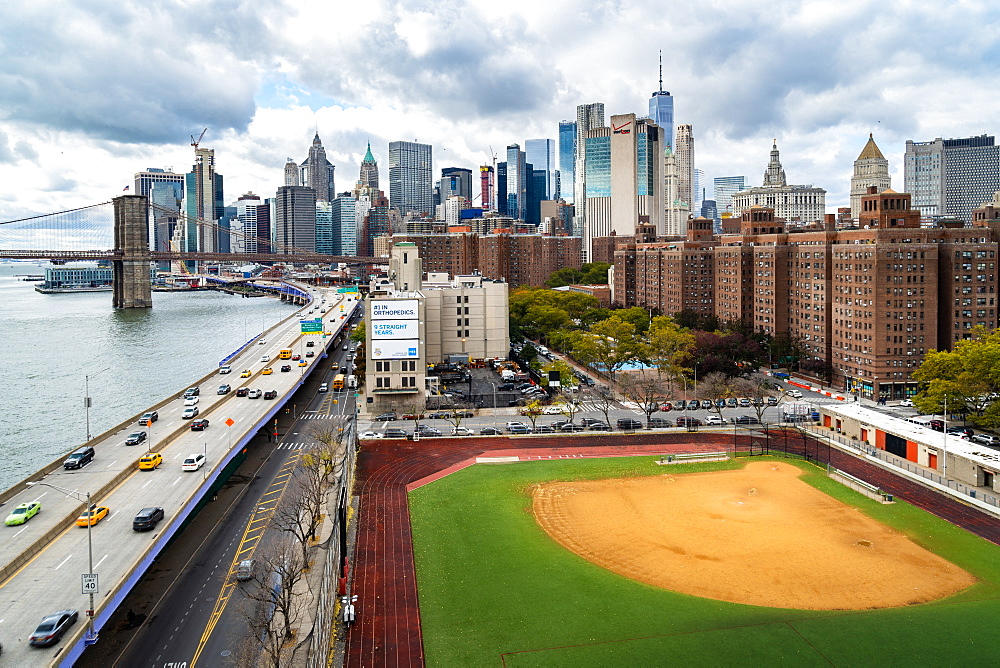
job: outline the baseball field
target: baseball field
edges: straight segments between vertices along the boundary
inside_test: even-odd
[[[676,662],[722,665],[772,663],[845,665],[995,662],[992,639],[1000,621],[1000,547],[905,503],[882,505],[829,480],[824,471],[808,463],[782,459],[741,459],[722,463],[657,466],[651,457],[557,460],[468,467],[409,493],[425,657],[429,666],[648,665]]]

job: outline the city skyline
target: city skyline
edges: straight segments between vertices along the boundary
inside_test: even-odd
[[[369,140],[380,167],[388,164],[388,142],[413,139],[434,146],[434,164],[475,169],[508,145],[536,138],[559,139],[558,121],[572,118],[577,105],[601,101],[609,114],[646,114],[651,94],[659,89],[659,50],[663,50],[663,84],[674,100],[674,123],[692,125],[699,144],[696,165],[707,177],[760,174],[773,138],[781,144],[785,166],[799,182],[827,189],[829,209],[848,205],[853,162],[871,132],[888,160],[893,183],[902,184],[904,143],[994,134],[979,112],[993,99],[991,41],[972,51],[940,39],[996,20],[1000,10],[986,5],[959,8],[940,1],[907,8],[860,2],[836,8],[813,4],[781,10],[760,1],[741,6],[738,17],[691,4],[643,15],[651,18],[639,26],[632,19],[645,5],[594,8],[577,2],[556,2],[537,7],[514,2],[501,22],[469,2],[449,5],[387,3],[377,7],[336,12],[337,22],[353,26],[348,40],[315,40],[333,8],[275,3],[262,11],[235,18],[220,7],[117,7],[107,16],[67,2],[42,2],[4,17],[0,45],[10,79],[0,89],[5,114],[0,129],[0,173],[8,187],[0,197],[0,220],[105,200],[121,191],[135,173],[148,167],[184,169],[192,162],[189,138],[208,128],[201,145],[214,150],[229,193],[268,192],[280,185],[286,156],[299,154],[318,131],[333,165],[356,175]],[[956,106],[951,99],[973,97],[985,104]],[[498,50],[532,57],[492,58]],[[918,53],[915,43],[943,44]],[[82,22],[95,29],[81,32],[70,27]]]

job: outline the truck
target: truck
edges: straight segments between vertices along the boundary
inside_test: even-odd
[[[506,382],[514,381],[515,373],[512,369],[501,369],[500,374],[501,378]]]
[[[347,377],[347,387],[351,389],[357,388],[357,380],[356,376],[352,374]]]

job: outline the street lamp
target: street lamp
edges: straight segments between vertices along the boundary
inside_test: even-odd
[[[942,475],[945,479],[945,484],[947,484],[947,448],[948,426],[948,411],[947,407],[948,401],[948,397],[946,393],[944,396],[943,434],[944,444],[942,471]]]
[[[490,384],[493,388],[493,394],[494,402],[493,406],[494,428],[495,430],[497,425],[496,421],[497,399],[497,388],[496,384],[491,382]]]
[[[86,442],[91,441],[91,436],[89,418],[89,409],[91,405],[91,398],[89,394],[89,379],[90,375],[85,375],[85,395],[84,400],[86,428]],[[96,376],[110,369],[110,367],[108,367],[91,375]]]
[[[85,638],[85,644],[90,645],[96,642],[97,638],[93,625],[94,613],[94,595],[97,591],[97,582],[94,574],[92,540],[92,517],[88,515],[87,533],[88,537],[88,573],[84,574],[83,585],[88,591],[89,595],[88,622],[88,632]],[[82,501],[86,501],[86,513],[91,512],[91,496],[89,492],[80,492],[76,490],[69,490],[46,482],[26,482],[27,486],[32,487],[38,485],[47,486],[61,492],[70,497]],[[86,575],[90,575],[88,583]]]

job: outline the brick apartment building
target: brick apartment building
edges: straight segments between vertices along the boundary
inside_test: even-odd
[[[833,386],[866,397],[904,398],[917,390],[912,374],[930,349],[950,349],[956,341],[970,337],[974,326],[997,327],[997,254],[1000,235],[1000,201],[974,211],[972,228],[949,223],[938,227],[920,227],[919,213],[912,208],[910,195],[887,190],[878,193],[872,188],[863,198],[857,228],[837,229],[835,216],[829,215],[824,224],[787,230],[768,208],[753,208],[728,222],[723,235],[707,236],[703,219],[690,220],[686,241],[620,242],[615,253],[612,295],[618,305],[652,307],[669,314],[685,310],[717,316],[720,320],[752,323],[754,330],[796,338],[802,349],[801,367],[820,377],[828,375]]]

